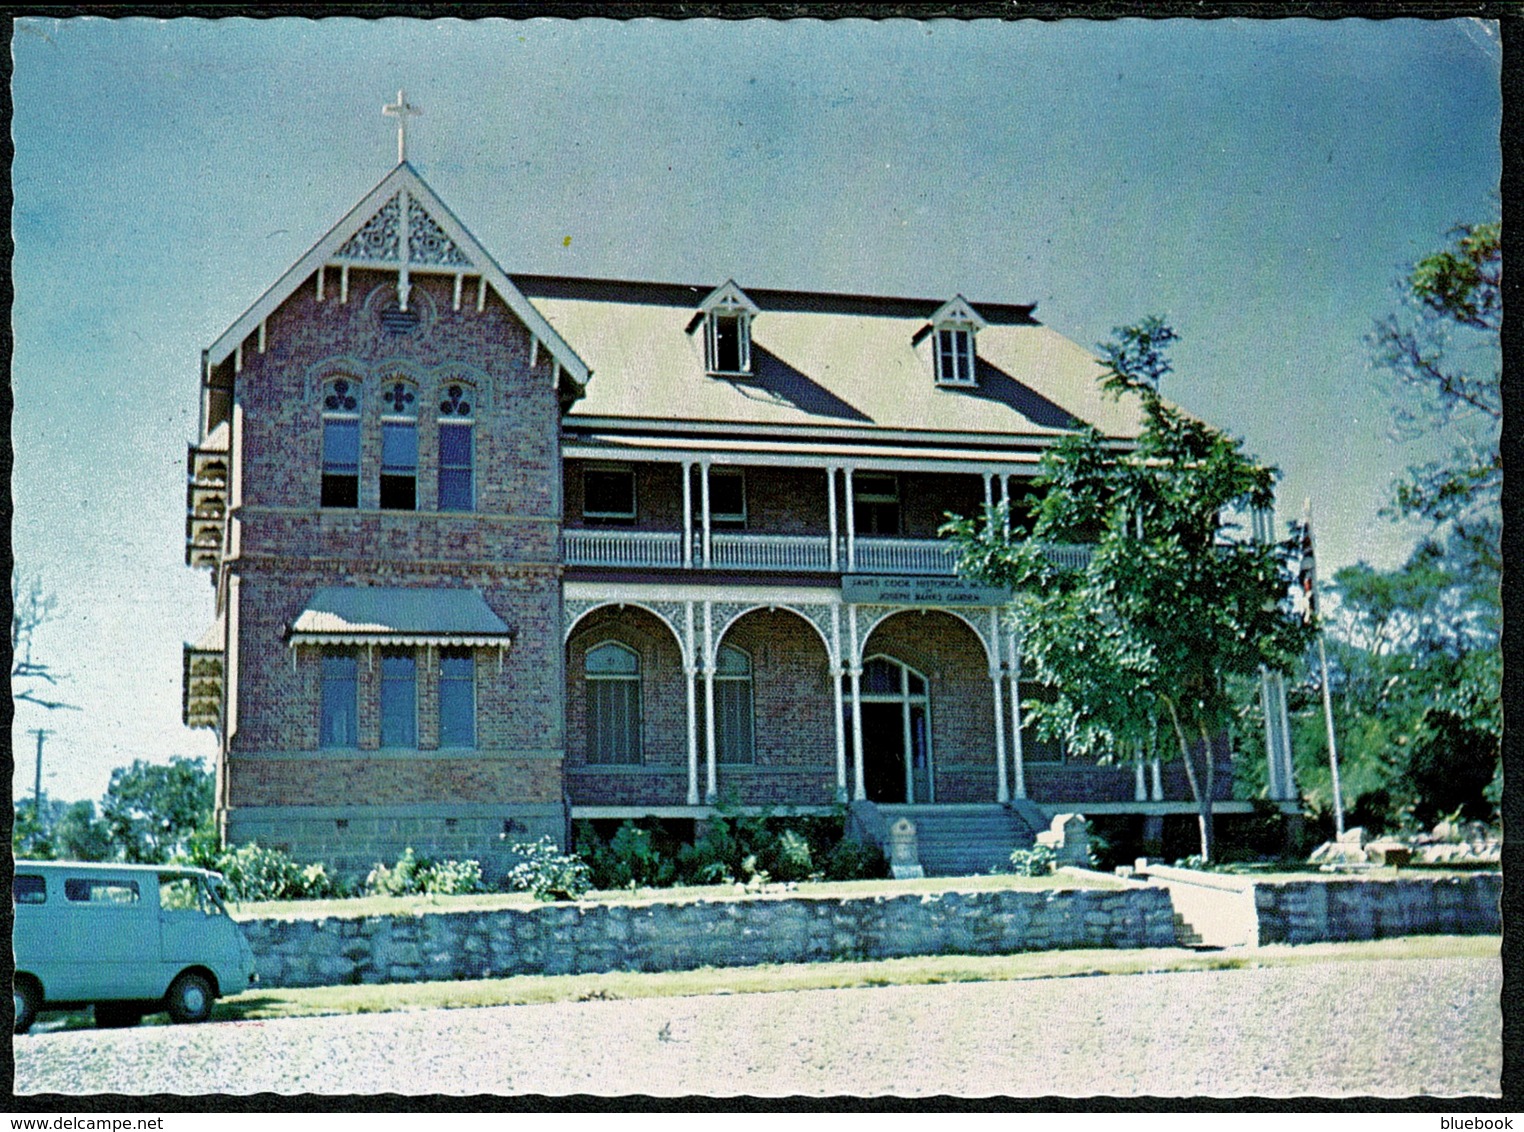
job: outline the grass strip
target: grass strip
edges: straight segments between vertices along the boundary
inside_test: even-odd
[[[993,956],[942,955],[860,962],[827,962],[651,973],[617,972],[418,983],[252,990],[217,1002],[213,1017],[220,1021],[258,1020],[445,1008],[461,1008],[661,997],[1025,980],[1051,978],[1301,966],[1326,963],[1459,957],[1497,958],[1500,946],[1499,936],[1415,936],[1371,941],[1208,950],[1172,949],[1108,949],[1032,952]],[[93,1024],[89,1010],[70,1014],[57,1029],[86,1029]],[[164,1024],[168,1017],[154,1014],[144,1023]]]

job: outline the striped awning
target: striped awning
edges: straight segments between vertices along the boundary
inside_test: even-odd
[[[291,646],[310,645],[342,646],[364,644],[506,647],[511,641],[509,629],[476,589],[381,587],[319,587],[290,628],[287,641]]]

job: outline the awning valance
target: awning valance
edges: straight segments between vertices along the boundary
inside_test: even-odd
[[[365,644],[506,647],[512,641],[507,625],[493,612],[476,589],[381,587],[319,587],[292,625],[287,638],[291,646],[311,644],[335,646]]]

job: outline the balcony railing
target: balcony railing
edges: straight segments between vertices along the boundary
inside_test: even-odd
[[[685,566],[682,533],[617,530],[564,530],[563,535],[565,561],[569,564],[617,567],[681,567]]]
[[[954,575],[957,556],[955,544],[942,540],[871,537],[856,538],[854,572],[868,574],[913,575]]]
[[[711,535],[711,563],[714,568],[786,571],[827,571],[832,568],[829,536],[802,536],[725,533]]]
[[[567,529],[562,537],[567,565],[613,567],[681,568],[702,566],[701,537],[696,534],[685,557],[682,533],[620,530]],[[785,572],[827,572],[833,569],[829,536],[716,533],[710,539],[710,567],[714,569]],[[953,576],[957,559],[956,546],[944,540],[879,537],[857,537],[850,572],[866,574]],[[1090,562],[1090,546],[1053,544],[1044,548],[1049,560],[1063,569],[1082,569]],[[848,573],[847,539],[839,537],[834,570]]]

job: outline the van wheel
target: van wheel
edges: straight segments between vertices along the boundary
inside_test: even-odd
[[[186,972],[179,976],[171,986],[166,997],[166,1009],[175,1023],[191,1023],[204,1022],[210,1017],[215,997],[210,983],[205,977],[194,972]]]
[[[14,1025],[14,1033],[19,1035],[27,1032],[35,1020],[41,1004],[41,996],[37,987],[28,979],[23,978],[15,981],[13,985]]]
[[[114,1003],[97,1003],[94,1007],[94,1017],[97,1028],[127,1028],[137,1026],[142,1020],[143,1010],[130,1004]]]

